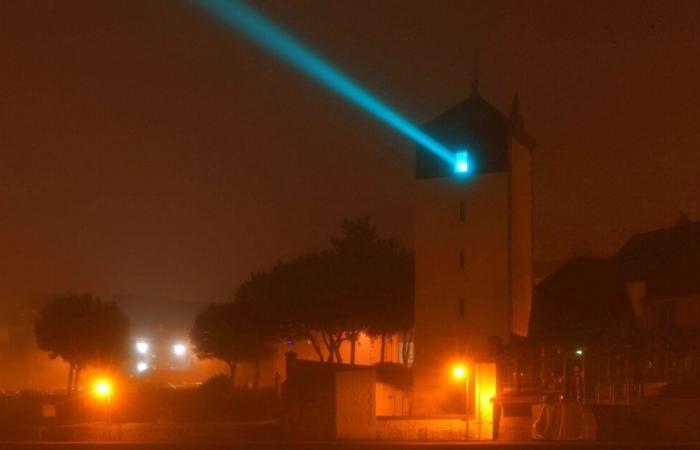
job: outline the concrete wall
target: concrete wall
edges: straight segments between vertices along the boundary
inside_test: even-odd
[[[505,340],[510,334],[509,213],[509,174],[503,173],[475,174],[462,179],[444,178],[417,181],[416,204],[415,272],[416,278],[415,304],[416,326],[415,335],[414,414],[431,415],[444,413],[440,405],[445,402],[446,389],[450,390],[449,367],[457,360],[475,358],[486,351],[489,336],[500,336]],[[459,312],[459,300],[464,299],[464,315]],[[464,253],[464,269],[459,266],[460,252]],[[464,221],[460,217],[460,202],[464,203]]]
[[[593,413],[596,418],[598,436],[598,440],[635,441],[667,441],[700,442],[700,399],[650,399],[639,405],[621,406],[605,406],[601,405],[593,406]]]
[[[318,361],[319,359],[311,344],[303,340],[296,340],[292,342],[280,341],[277,346],[276,354],[271,358],[262,362],[260,369],[259,387],[275,387],[275,373],[279,373],[283,381],[285,374],[285,353],[289,351],[295,352],[300,360]],[[381,339],[372,339],[363,332],[357,343],[355,364],[360,365],[372,365],[381,362]],[[384,357],[384,362],[400,362],[399,347],[401,340],[399,335],[387,336]],[[254,364],[239,364],[236,379],[236,385],[243,387],[252,386],[255,373]],[[351,348],[349,342],[344,342],[340,349],[341,356],[344,363],[348,363],[350,359]],[[228,370],[224,364],[222,371],[228,374]]]
[[[378,417],[377,422],[377,439],[381,440],[418,441],[458,441],[465,440],[466,429],[464,417],[443,417]],[[475,420],[469,420],[469,440],[479,440],[478,431],[478,425]]]
[[[376,376],[374,370],[354,370],[352,371],[340,371],[335,373],[335,400],[336,406],[335,417],[336,439],[374,439],[376,434],[375,388],[376,382]]]
[[[288,355],[287,378],[284,395],[285,401],[285,422],[289,435],[292,439],[315,440],[342,439],[373,439],[376,433],[376,416],[375,401],[376,371],[370,367],[335,365],[296,359],[294,354]]]
[[[527,335],[533,286],[533,246],[533,198],[531,151],[516,140],[511,140],[511,182],[510,206],[511,210],[511,264],[512,312],[511,325],[513,333],[523,336]]]
[[[388,384],[381,383],[377,383],[375,388],[376,396],[376,416],[406,416],[410,414],[410,392],[405,392]]]

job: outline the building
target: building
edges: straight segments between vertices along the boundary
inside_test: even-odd
[[[644,376],[646,380],[665,380],[672,383],[700,383],[700,222],[691,222],[685,214],[682,214],[674,226],[634,235],[622,247],[613,259],[618,266],[637,325],[643,338]]]
[[[504,115],[482,98],[478,89],[478,81],[474,81],[470,97],[451,108],[425,125],[429,134],[455,152],[457,166],[448,163],[419,147],[416,158],[415,313],[414,415],[451,413],[453,384],[449,378],[449,364],[455,361],[475,361],[488,357],[489,343],[508,342],[512,335],[526,335],[532,287],[532,187],[531,154],[535,141],[525,133],[516,95],[509,116]],[[460,404],[464,405],[464,387]]]
[[[548,389],[589,402],[613,403],[638,400],[645,396],[682,391],[685,398],[700,396],[700,222],[692,222],[683,214],[674,226],[633,235],[612,258],[577,257],[566,262],[535,287],[528,338],[519,347],[502,356],[501,385],[504,391],[537,392]]]

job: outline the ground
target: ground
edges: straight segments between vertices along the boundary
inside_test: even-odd
[[[384,442],[337,441],[333,442],[316,442],[308,443],[296,442],[202,443],[185,442],[181,443],[114,443],[100,442],[60,443],[48,442],[0,443],[0,449],[5,450],[85,450],[97,448],[101,450],[167,450],[171,449],[184,450],[274,450],[278,449],[291,450],[352,450],[356,449],[373,450],[404,448],[415,450],[422,448],[438,448],[442,450],[449,450],[469,447],[469,450],[486,449],[493,450],[498,449],[511,450],[568,449],[585,450],[589,449],[624,450],[649,450],[700,449],[700,442],[690,443],[636,443],[614,442],[525,442],[521,443],[475,442],[470,443],[458,442],[451,443],[447,442]]]

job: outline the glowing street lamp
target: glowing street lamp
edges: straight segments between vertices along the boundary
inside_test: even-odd
[[[96,380],[93,386],[93,392],[96,397],[107,400],[108,404],[108,423],[111,423],[112,410],[112,406],[113,384],[109,379],[101,378]]]
[[[469,393],[468,370],[466,365],[459,364],[453,367],[451,372],[453,377],[457,380],[464,380],[465,394],[465,441],[469,440]]]
[[[106,379],[98,379],[94,384],[93,391],[96,396],[100,398],[107,398],[111,397],[112,393],[112,385],[110,381]]]
[[[178,357],[182,357],[186,355],[187,349],[186,345],[182,343],[177,343],[173,345],[172,350],[174,355]]]
[[[149,367],[147,363],[143,361],[139,361],[136,366],[136,369],[138,373],[146,372],[145,371],[149,369],[147,368]]]
[[[136,351],[140,354],[144,355],[148,352],[150,347],[147,341],[139,341],[135,343]]]

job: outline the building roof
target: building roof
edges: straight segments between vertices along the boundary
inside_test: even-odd
[[[610,337],[624,340],[634,337],[636,330],[633,314],[626,293],[626,288],[616,263],[610,260],[590,257],[576,257],[566,262],[536,286],[534,292],[528,337],[549,343],[579,345],[591,344]]]
[[[674,226],[644,233],[634,235],[624,244],[614,258],[620,266],[624,277],[626,281],[645,281],[648,300],[679,297],[700,294],[700,222],[691,222],[684,214]]]
[[[519,111],[519,102],[516,94],[513,103],[513,110],[510,116],[506,116],[481,97],[478,91],[478,83],[474,83],[472,94],[466,99],[455,105],[425,124],[424,128],[429,135],[453,151],[465,150],[469,152],[470,169],[477,173],[503,172],[508,170],[509,152],[509,138],[513,137],[529,148],[534,148],[534,141],[523,131],[523,121]],[[416,160],[416,177],[419,179],[451,176],[454,170],[451,166],[419,145]]]
[[[627,283],[633,281],[644,281],[646,285],[646,301],[655,301],[700,295],[700,222],[692,222],[683,214],[675,226],[635,235],[628,240],[613,258],[605,259],[586,257],[577,257],[566,262],[545,278],[535,287],[531,311],[529,337],[560,343],[577,340],[595,340],[596,335],[617,334],[621,337],[632,336],[635,330],[632,310],[626,288]]]

